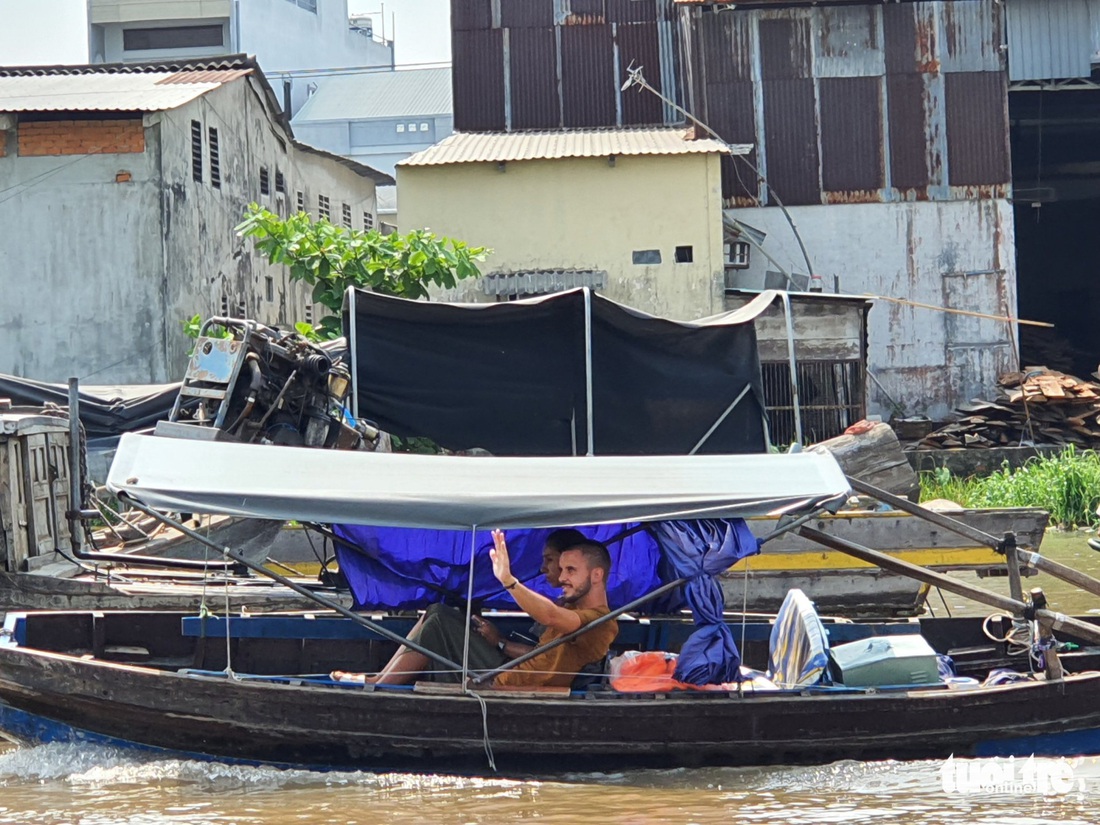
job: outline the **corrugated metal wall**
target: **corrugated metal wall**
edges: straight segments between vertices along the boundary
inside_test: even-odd
[[[1009,79],[1013,81],[1085,78],[1090,76],[1093,55],[1100,51],[1100,0],[1012,0],[1007,10],[1007,39],[1009,54]]]
[[[629,66],[642,66],[647,81],[678,102],[682,100],[677,11],[673,0],[451,0],[455,129],[465,131],[680,123],[684,119],[652,94],[620,89]]]
[[[898,4],[747,10],[692,7],[687,11],[692,48],[691,107],[728,141],[754,143],[758,151],[748,159],[760,167],[778,198],[791,205],[1005,196],[1010,180],[1006,80],[1001,52],[1003,8],[993,0],[949,0]],[[771,202],[764,186],[754,187],[750,167],[736,160],[725,165],[724,196],[729,207]]]

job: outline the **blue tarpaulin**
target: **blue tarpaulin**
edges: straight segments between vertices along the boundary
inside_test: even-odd
[[[674,675],[676,680],[698,685],[738,681],[740,676],[740,658],[732,633],[723,620],[724,600],[722,590],[715,577],[743,558],[759,552],[759,543],[742,519],[712,520],[660,522],[655,526],[664,561],[671,570],[670,577],[690,579],[683,589],[684,600],[691,609],[696,629],[682,646]]]
[[[697,628],[681,649],[675,678],[696,684],[729,682],[738,679],[740,658],[731,632],[723,620],[724,600],[715,577],[743,558],[759,551],[758,541],[741,519],[715,519],[693,521],[672,521],[641,525],[633,523],[579,527],[585,535],[607,544],[613,560],[607,600],[613,609],[651,592],[665,582],[687,577],[690,581],[676,593],[648,606],[655,612],[667,612],[685,604],[691,609]],[[358,549],[337,546],[337,558],[360,609],[414,609],[439,601],[464,600],[467,594],[471,532],[340,525],[334,531]],[[543,546],[550,529],[519,529],[506,533],[514,574],[533,589],[553,599],[559,595],[539,573]],[[489,530],[479,530],[475,536],[474,599],[486,607],[514,609],[516,604],[493,578],[489,550],[493,545]]]

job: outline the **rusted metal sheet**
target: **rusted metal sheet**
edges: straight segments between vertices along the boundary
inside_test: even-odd
[[[880,76],[885,73],[884,50],[880,34],[879,17],[879,8],[871,6],[838,6],[818,8],[814,12],[815,59],[814,66],[814,75],[818,77],[855,77]]]
[[[657,22],[632,24],[620,24],[616,26],[616,41],[619,64],[619,77],[625,78],[627,70],[631,65],[644,67],[647,81],[660,91],[664,82],[660,75],[660,53]],[[621,93],[621,124],[626,125],[660,123],[663,119],[663,107],[659,98],[648,91],[637,89],[629,89]]]
[[[896,189],[925,191],[932,181],[928,159],[928,144],[929,121],[926,102],[930,100],[927,76],[913,73],[887,75],[886,79],[887,89],[891,184]]]
[[[557,51],[555,30],[551,27],[537,28],[516,28],[509,30],[509,69],[511,116],[510,126],[515,129],[552,128],[559,126],[561,116],[560,103],[557,80]]]
[[[705,77],[708,84],[752,80],[753,46],[752,30],[753,16],[724,13],[705,15],[700,20],[700,35],[702,54],[705,64]]]
[[[786,205],[816,204],[821,203],[814,88],[812,77],[763,81],[766,174],[771,186]]]
[[[882,9],[884,37],[886,70],[888,74],[923,73],[939,72],[937,8],[942,4],[921,2],[884,5]]]
[[[883,159],[882,113],[881,108],[883,79],[879,77],[854,77],[850,78],[823,78],[819,80],[819,95],[820,99],[822,184],[824,190],[834,192],[882,189],[885,185]]]
[[[766,19],[759,19],[759,37],[761,56],[761,73],[764,81],[799,78],[807,78],[811,76],[811,54],[812,50],[808,19]]]
[[[657,18],[656,0],[606,0],[606,18],[608,23],[633,23],[656,22]]]
[[[451,0],[451,27],[453,32],[479,30],[488,30],[492,24],[492,0]]]
[[[615,124],[617,87],[614,67],[612,29],[611,25],[590,25],[586,26],[566,26],[560,29],[561,49],[563,112],[563,126],[568,127],[604,126]]]
[[[970,0],[970,2],[947,2],[940,4],[943,28],[943,43],[940,52],[941,70],[945,72],[995,72],[1003,69],[1000,48],[1003,6],[990,0]]]
[[[500,28],[524,28],[547,27],[554,26],[554,0],[508,0],[500,4]]]
[[[947,123],[948,169],[951,186],[984,185],[1006,183],[1010,181],[1007,110],[1007,83],[1004,73],[975,72],[971,73],[951,73],[944,76]]]
[[[757,140],[756,107],[754,101],[754,87],[751,81],[742,80],[711,84],[707,87],[707,96],[709,103],[708,123],[726,142],[738,144],[755,144]],[[759,196],[757,176],[747,164],[734,158],[722,157],[722,199],[731,206],[757,203]],[[754,166],[759,165],[755,147],[746,158]]]
[[[457,30],[452,33],[453,84],[455,129],[461,131],[501,130],[505,128],[505,105],[503,31],[497,30]]]

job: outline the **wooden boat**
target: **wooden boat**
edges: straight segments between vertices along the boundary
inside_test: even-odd
[[[330,682],[319,675],[336,666],[375,667],[389,651],[379,637],[341,618],[259,617],[231,620],[233,679],[225,676],[225,623],[174,614],[55,613],[9,615],[0,647],[0,729],[20,742],[75,740],[196,754],[211,758],[300,765],[486,770],[486,739],[499,771],[545,771],[568,761],[569,768],[719,764],[820,763],[841,759],[930,758],[957,756],[1097,753],[1100,749],[1100,673],[1081,673],[1055,683],[1040,679],[1000,687],[953,690],[941,685],[925,689],[830,689],[757,692],[619,694],[605,689],[517,691],[487,688],[463,695],[457,687],[423,682],[410,688],[364,690]],[[914,623],[830,625],[838,639],[923,630],[939,644],[980,640],[979,620],[935,619]],[[683,619],[623,623],[619,644],[669,643],[690,629]],[[747,624],[746,658],[766,642],[769,624]],[[1067,666],[1093,667],[1100,662],[1100,650],[1092,648],[1066,657]],[[1007,660],[995,654],[966,671],[975,674]],[[403,633],[413,620],[391,619],[387,625]]]
[[[791,588],[803,590],[823,613],[852,617],[914,616],[923,613],[930,588],[921,582],[891,573],[837,551],[830,550],[797,535],[786,535],[762,548],[761,554],[734,568],[721,578],[728,604],[740,606],[746,597],[749,612],[775,612]],[[1005,558],[989,547],[904,512],[859,510],[820,515],[815,524],[825,532],[939,572],[974,571],[981,576],[1005,576]],[[1039,550],[1050,513],[1038,508],[959,509],[948,514],[954,519],[994,537],[1013,531],[1021,548]],[[755,535],[764,536],[775,530],[777,519],[762,517],[747,520]]]
[[[866,688],[813,686],[761,691],[743,685],[702,691],[625,693],[604,689],[528,689],[426,685],[390,689],[350,687],[321,676],[333,668],[378,669],[413,620],[409,617],[371,618],[338,608],[345,618],[275,617],[218,619],[174,614],[53,613],[8,615],[0,642],[0,730],[24,741],[74,738],[182,752],[210,758],[310,765],[484,769],[487,763],[507,771],[600,766],[824,762],[842,758],[909,758],[960,755],[1100,752],[1100,674],[1053,675],[1056,658],[1047,653],[1050,678],[955,691],[943,683]],[[470,593],[475,593],[477,525],[498,525],[513,531],[546,525],[640,523],[660,532],[669,524],[696,525],[698,519],[786,513],[804,536],[815,532],[803,522],[847,497],[848,483],[831,457],[812,454],[684,457],[474,458],[337,453],[126,436],[111,473],[111,488],[140,507],[367,524],[419,529],[416,545],[430,540],[429,530],[469,532]],[[686,589],[693,618],[623,620],[618,646],[674,652],[689,633],[732,628],[704,612]],[[702,561],[716,546],[683,544],[688,564],[668,551],[662,558],[681,576],[617,610],[632,610],[651,596],[691,582],[701,588],[712,575]],[[1100,643],[1097,626],[1052,614],[1036,601],[1031,610],[1046,633],[1052,621],[1081,642]],[[944,652],[972,642],[975,632],[937,626],[928,636]],[[745,661],[759,664],[760,646],[772,627],[745,623]],[[970,673],[981,675],[1004,658],[961,652]],[[1098,651],[1093,648],[1063,658],[1066,668],[1095,666]],[[864,627],[879,635],[923,628],[916,621]],[[325,489],[303,490],[291,477],[326,478]],[[245,482],[217,470],[224,466],[250,466]],[[1020,602],[1004,598],[998,604],[1023,611]],[[857,626],[839,624],[837,640]]]

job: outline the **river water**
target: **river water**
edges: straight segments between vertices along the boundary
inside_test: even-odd
[[[653,825],[688,823],[742,823],[756,825],[882,824],[945,825],[1100,824],[1100,757],[1071,760],[991,760],[895,762],[842,762],[820,767],[716,768],[598,774],[565,774],[526,780],[360,772],[307,772],[147,757],[84,745],[58,744],[26,748],[0,743],[0,823],[48,823],[52,825],[228,825],[326,823],[433,823],[463,825],[506,823]],[[1049,533],[1043,544],[1043,553],[1100,577],[1100,554],[1087,548],[1083,535]],[[1073,614],[1100,612],[1100,603],[1044,576],[1027,579],[1024,587],[1043,586],[1054,609]],[[983,615],[988,609],[949,595],[933,595],[932,605],[938,615]],[[1007,592],[1005,579],[971,580],[990,589]]]

